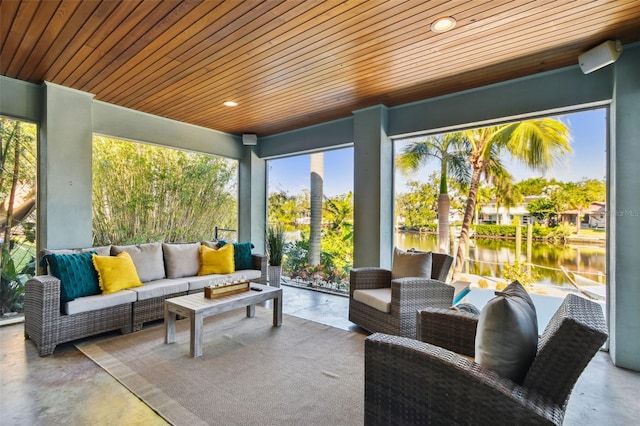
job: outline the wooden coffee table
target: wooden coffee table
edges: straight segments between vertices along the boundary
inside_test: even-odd
[[[203,292],[172,298],[166,299],[164,307],[165,343],[174,343],[176,331],[176,316],[179,315],[190,318],[190,357],[197,357],[202,355],[202,337],[203,319],[207,317],[246,306],[246,315],[251,318],[255,316],[255,304],[273,299],[273,326],[282,326],[282,289],[258,284],[251,283],[252,288],[262,289],[262,291],[251,290],[215,299],[205,298]]]

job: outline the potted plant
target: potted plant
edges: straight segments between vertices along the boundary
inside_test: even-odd
[[[285,233],[283,225],[277,225],[273,227],[269,227],[267,233],[267,240],[268,260],[269,264],[268,269],[268,277],[269,285],[271,286],[280,287],[283,255],[285,242]]]

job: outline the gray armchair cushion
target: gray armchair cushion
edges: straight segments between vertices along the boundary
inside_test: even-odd
[[[524,288],[518,281],[514,281],[501,292],[496,292],[496,297],[490,300],[482,310],[478,321],[475,352],[475,361],[502,376],[510,379],[517,383],[522,383],[527,372],[536,355],[538,340],[537,316],[532,300]]]
[[[146,244],[119,246],[113,245],[111,248],[111,255],[116,255],[124,251],[128,252],[132,259],[139,277],[142,282],[148,282],[154,280],[165,278],[165,269],[163,257],[162,243],[148,243]]]
[[[196,276],[200,268],[199,252],[200,242],[195,243],[175,244],[162,243],[162,246],[164,254],[164,258],[167,278],[176,278]]]
[[[432,271],[432,256],[431,252],[406,252],[396,247],[394,251],[392,270],[392,275],[391,279],[410,277],[419,277],[430,278]]]
[[[355,290],[353,293],[353,299],[357,301],[365,304],[382,312],[389,313],[391,309],[392,296],[392,292],[391,288],[377,288],[375,289],[371,289]]]

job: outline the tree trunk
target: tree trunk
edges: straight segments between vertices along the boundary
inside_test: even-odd
[[[20,127],[18,126],[15,139],[14,158],[14,167],[13,171],[11,191],[9,196],[6,217],[6,227],[4,231],[4,244],[7,248],[7,254],[9,252],[11,237],[11,229],[13,226],[13,214],[15,198],[19,178],[20,160]]]
[[[474,168],[470,184],[469,195],[465,209],[460,235],[453,276],[454,279],[458,277],[461,272],[466,259],[466,255],[469,238],[470,227],[475,209],[477,200],[477,196],[482,170],[481,166],[476,168]]]
[[[450,199],[449,195],[441,193],[438,198],[438,245],[440,253],[449,253],[449,221]]]
[[[315,153],[310,155],[310,231],[309,244],[308,261],[309,265],[314,266],[320,264],[321,242],[322,211],[323,191],[323,161],[324,157],[323,153]]]

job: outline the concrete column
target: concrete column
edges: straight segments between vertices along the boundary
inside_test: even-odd
[[[607,206],[608,214],[607,232],[609,236],[607,254],[609,292],[608,297],[610,337],[610,354],[615,365],[626,368],[640,371],[640,265],[638,261],[638,243],[640,239],[640,170],[637,166],[640,162],[639,138],[640,132],[640,45],[626,50],[615,64],[615,80],[610,127],[612,135],[609,153],[609,186]]]
[[[391,267],[393,242],[393,148],[391,139],[387,135],[388,111],[385,106],[381,105],[360,110],[354,111],[354,267],[371,266]]]
[[[255,252],[258,253],[266,254],[266,219],[267,215],[266,208],[267,195],[266,180],[266,161],[258,157],[257,152],[257,147],[253,146],[244,146],[244,154],[239,163],[239,190],[238,213],[238,241],[244,242],[251,241],[255,246]]]
[[[40,248],[61,248],[90,247],[92,243],[92,107],[93,95],[50,83],[44,83],[44,105],[38,156],[38,217],[37,238]]]

